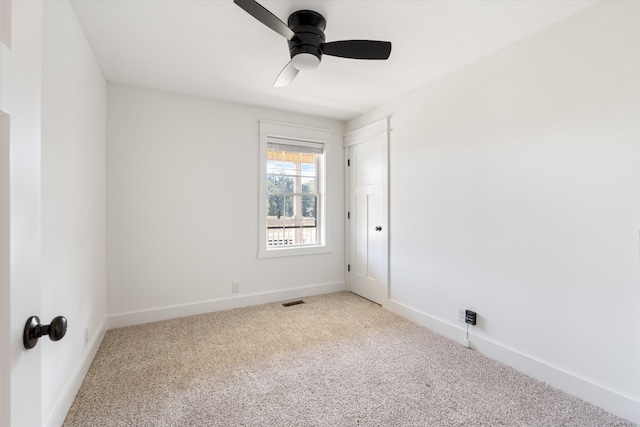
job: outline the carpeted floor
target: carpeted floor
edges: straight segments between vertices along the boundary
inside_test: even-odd
[[[276,303],[112,330],[108,332],[63,426],[589,426],[630,426],[634,425],[598,408],[530,378],[389,312],[370,302],[347,292],[304,298],[305,304],[286,307]]]

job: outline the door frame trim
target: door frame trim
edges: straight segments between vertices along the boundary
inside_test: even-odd
[[[387,117],[369,124],[344,134],[344,147],[346,148],[369,140],[384,134],[388,136],[390,132],[390,128],[389,124],[390,118]]]

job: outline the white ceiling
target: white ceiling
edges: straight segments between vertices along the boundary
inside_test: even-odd
[[[303,9],[315,10],[327,19],[326,42],[347,39],[387,40],[394,44],[388,61],[365,61],[324,56],[318,69],[300,73],[290,87],[274,88],[272,83],[289,60],[287,40],[260,23],[230,0],[72,0],[72,5],[108,81],[316,115],[343,120],[347,120],[510,44],[594,4],[596,0],[372,0],[258,0],[285,23],[292,12]]]

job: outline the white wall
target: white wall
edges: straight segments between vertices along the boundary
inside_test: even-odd
[[[67,1],[43,2],[42,119],[41,183],[42,199],[42,307],[39,315],[42,322],[47,323],[58,314],[68,318],[68,332],[62,341],[54,343],[43,337],[38,345],[42,352],[42,425],[61,425],[88,368],[106,327],[106,84],[104,77],[71,7]],[[85,344],[85,327],[90,340]]]
[[[385,116],[391,116],[390,159],[390,258],[391,308],[458,340],[464,338],[463,324],[456,322],[457,306],[473,309],[479,314],[479,324],[471,329],[473,347],[640,424],[640,270],[639,265],[640,187],[640,2],[603,2],[346,124],[349,131]]]
[[[343,191],[342,144],[343,124],[337,121],[120,85],[108,85],[107,135],[108,307],[110,327],[138,323],[285,298],[344,289]],[[329,161],[328,206],[332,226],[328,233],[332,248],[332,253],[272,259],[258,259],[259,202],[259,119],[331,129],[336,142]],[[240,293],[231,294],[231,281],[240,281]]]

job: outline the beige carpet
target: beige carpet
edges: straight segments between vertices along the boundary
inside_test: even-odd
[[[108,332],[64,424],[68,426],[582,426],[628,426],[632,424],[522,374],[382,309],[373,303],[346,292],[305,298],[305,304],[288,307],[275,303],[113,330]]]

